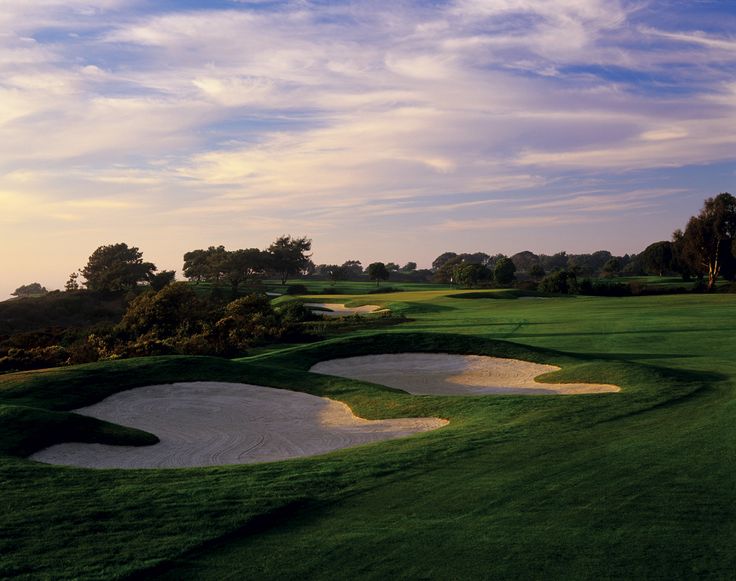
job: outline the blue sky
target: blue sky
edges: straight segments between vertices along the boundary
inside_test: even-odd
[[[5,0],[0,20],[0,259],[6,270],[0,296],[32,280],[56,288],[101,244],[123,241],[138,246],[160,267],[180,269],[184,251],[217,243],[231,248],[264,246],[283,232],[313,237],[316,262],[340,262],[349,259],[428,263],[444,250],[497,253],[613,250],[630,253],[669,235],[699,209],[705,197],[736,189],[736,5],[730,1],[562,0],[467,0],[378,2],[272,1]]]

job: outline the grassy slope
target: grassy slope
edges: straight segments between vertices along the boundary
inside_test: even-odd
[[[26,436],[1,449],[9,455],[57,432],[47,430],[44,408],[76,420],[63,412],[129,386],[182,379],[216,379],[292,387],[343,399],[364,417],[435,415],[451,418],[451,425],[437,432],[310,459],[252,466],[160,471],[92,471],[42,466],[6,455],[0,465],[0,493],[12,509],[0,515],[0,574],[114,576],[148,569],[180,578],[194,573],[219,579],[225,575],[338,577],[349,571],[358,576],[455,578],[493,574],[511,577],[644,577],[726,576],[736,568],[736,556],[731,549],[736,538],[736,408],[734,401],[736,337],[732,325],[736,302],[728,295],[528,300],[456,299],[444,292],[404,293],[379,297],[415,321],[390,330],[386,339],[371,336],[294,349],[233,363],[207,358],[160,358],[5,377],[0,387],[0,402],[12,407],[2,429]],[[488,353],[562,364],[564,370],[547,378],[620,382],[626,392],[605,396],[444,398],[408,396],[388,389],[302,373],[315,359],[361,352],[417,349]],[[417,337],[407,331],[453,333],[452,337]],[[105,426],[85,426],[88,434],[104,432]],[[11,418],[22,405],[23,424]],[[138,434],[116,433],[111,438],[136,438]],[[44,424],[27,421],[34,412]]]

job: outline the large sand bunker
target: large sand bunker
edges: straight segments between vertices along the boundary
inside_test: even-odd
[[[620,391],[619,386],[604,384],[581,384],[577,383],[551,384],[535,382],[535,378],[542,374],[559,370],[559,367],[518,360],[471,355],[458,355],[435,353],[403,353],[352,357],[321,362],[310,368],[312,372],[366,381],[400,389],[417,395],[547,394],[576,394],[614,392]]]
[[[372,421],[356,417],[345,403],[303,393],[251,385],[210,382],[195,382],[144,387],[118,393],[96,404],[76,411],[81,414],[150,432],[161,438],[157,445],[140,447],[77,443],[58,444],[37,452],[31,459],[47,463],[94,468],[163,468],[255,463],[314,455],[371,442],[397,438],[442,427],[448,422],[438,418],[410,418]]]
[[[329,317],[338,317],[349,316],[357,314],[364,314],[384,312],[388,312],[388,310],[377,305],[364,305],[357,307],[348,307],[344,304],[334,303],[303,303],[306,308],[313,308],[313,313]]]

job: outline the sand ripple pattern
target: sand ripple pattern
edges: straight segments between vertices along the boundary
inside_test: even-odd
[[[434,353],[400,353],[351,357],[320,362],[311,368],[312,372],[366,381],[400,389],[413,394],[422,395],[550,394],[576,394],[618,392],[621,388],[615,385],[578,383],[548,384],[535,381],[536,376],[561,369],[555,366],[539,364],[526,361],[483,356]]]
[[[251,385],[214,382],[193,382],[144,387],[118,393],[96,404],[74,411],[85,415],[150,432],[162,440],[156,445],[140,447],[77,443],[62,443],[37,452],[30,458],[45,463],[94,468],[173,468],[266,462],[314,455],[367,443],[397,438],[442,427],[448,422],[438,418],[409,418],[373,421],[356,417],[345,403],[298,392]]]

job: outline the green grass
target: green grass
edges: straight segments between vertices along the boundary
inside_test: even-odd
[[[461,578],[604,579],[641,578],[730,578],[736,568],[736,367],[735,296],[706,295],[612,298],[495,299],[461,300],[451,291],[406,292],[353,298],[357,302],[383,304],[406,316],[410,322],[378,331],[367,329],[315,344],[293,346],[234,361],[202,357],[145,358],[0,377],[0,493],[7,508],[0,515],[0,576],[105,578],[160,575],[176,578]],[[248,382],[300,390],[344,400],[362,417],[440,416],[450,419],[449,427],[409,438],[341,451],[315,458],[247,466],[170,470],[87,470],[39,465],[19,457],[52,442],[71,438],[140,445],[150,441],[151,435],[88,420],[67,411],[137,385],[196,379]],[[621,384],[623,392],[605,395],[448,397],[413,396],[384,387],[305,372],[317,360],[360,353],[434,351],[488,354],[558,364],[563,370],[543,377],[545,381],[589,381]]]

